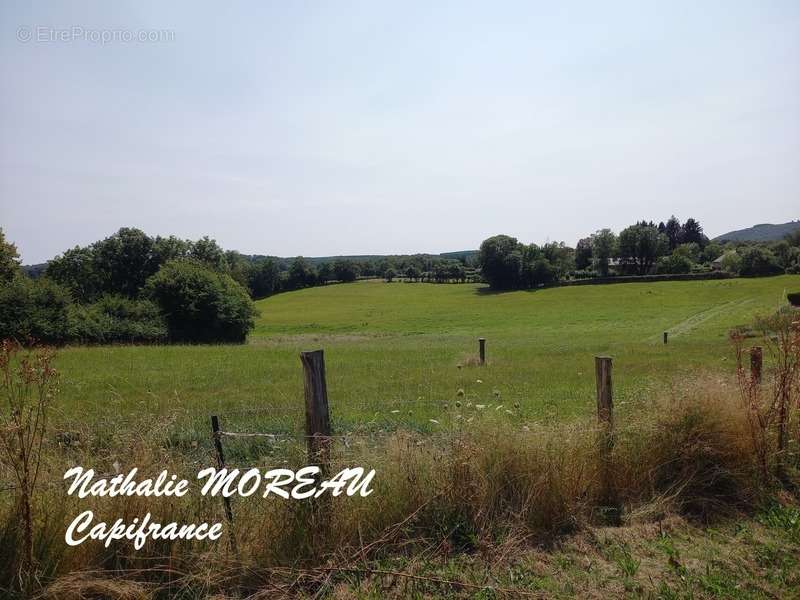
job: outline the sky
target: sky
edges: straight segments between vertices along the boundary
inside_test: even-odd
[[[526,242],[575,241],[605,226],[617,231],[640,219],[697,218],[710,236],[764,222],[782,223],[800,217],[800,1],[617,2],[455,1],[129,2],[100,0],[72,2],[2,2],[0,15],[0,226],[18,247],[24,263],[40,263],[75,245],[86,245],[129,225],[153,235],[211,236],[227,249],[282,256],[438,252],[476,248],[485,237],[504,232]]]

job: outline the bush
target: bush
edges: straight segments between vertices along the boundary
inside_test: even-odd
[[[92,304],[71,306],[69,313],[69,333],[71,338],[86,343],[135,342],[160,342],[166,340],[168,334],[167,325],[156,304],[147,300],[132,300],[122,296],[115,295],[104,297]]]
[[[657,266],[656,270],[657,274],[686,274],[692,272],[693,263],[688,257],[677,252],[672,254],[672,255],[659,258],[657,262]]]
[[[23,275],[18,275],[0,289],[0,339],[12,338],[22,342],[29,338],[48,343],[60,343],[66,341],[68,334],[68,310],[71,303],[71,296],[66,288],[46,278],[33,280]]]
[[[779,265],[777,260],[773,253],[765,248],[757,247],[751,247],[741,251],[741,260],[740,275],[745,276],[763,276],[780,274],[785,270]]]
[[[148,295],[157,303],[165,317],[170,339],[183,342],[244,342],[247,334],[254,326],[254,319],[257,312],[246,290],[229,276],[210,269],[196,262],[185,260],[174,260],[165,264],[148,281],[145,288]]]
[[[794,293],[789,293],[787,294],[787,298],[789,302],[792,306],[800,306],[800,292],[792,292]]]

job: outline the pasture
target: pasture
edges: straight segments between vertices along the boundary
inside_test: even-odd
[[[60,403],[64,419],[113,420],[116,430],[145,416],[170,415],[177,438],[207,438],[209,413],[219,413],[228,426],[262,431],[297,430],[302,424],[303,396],[299,350],[325,349],[331,410],[335,430],[408,427],[431,430],[457,399],[501,410],[508,419],[544,422],[567,420],[594,411],[594,354],[613,355],[615,395],[620,412],[641,401],[651,388],[698,370],[733,372],[733,354],[726,335],[732,327],[749,323],[754,314],[770,312],[785,301],[785,292],[800,288],[800,275],[771,278],[625,284],[489,293],[484,286],[469,284],[440,285],[374,281],[331,285],[277,295],[257,302],[261,315],[248,343],[238,346],[116,346],[63,348],[55,363],[62,374]],[[487,338],[488,365],[476,367],[477,337]],[[662,344],[662,331],[669,331],[669,345]]]

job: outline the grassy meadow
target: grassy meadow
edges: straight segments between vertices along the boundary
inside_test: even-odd
[[[733,372],[733,353],[726,335],[732,327],[750,323],[754,314],[770,312],[785,301],[786,290],[800,289],[800,275],[768,278],[569,287],[490,294],[484,286],[468,284],[439,285],[373,281],[333,285],[277,295],[257,302],[261,315],[248,343],[240,346],[132,346],[71,347],[60,350],[56,365],[62,373],[60,402],[64,419],[111,419],[119,429],[128,418],[171,414],[178,438],[206,439],[209,413],[219,413],[227,429],[268,431],[297,430],[303,418],[301,350],[324,348],[332,416],[338,430],[408,427],[432,430],[458,398],[490,408],[502,407],[501,413],[511,420],[558,421],[587,414],[594,409],[594,354],[613,355],[615,394],[620,412],[646,395],[653,388],[697,370]],[[487,366],[475,367],[478,336],[487,338]],[[669,331],[669,345],[662,344],[662,331]]]

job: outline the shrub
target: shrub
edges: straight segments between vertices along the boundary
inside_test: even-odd
[[[185,260],[175,260],[167,263],[147,281],[146,292],[159,306],[166,320],[170,339],[174,341],[193,342],[243,342],[248,332],[253,328],[256,310],[246,290],[229,276],[210,269],[196,262]]]
[[[656,270],[657,274],[684,274],[692,272],[693,262],[686,256],[681,254],[677,252],[669,256],[662,257],[658,260]]]
[[[743,276],[765,276],[778,274],[785,271],[779,264],[773,253],[765,248],[757,247],[751,247],[742,251],[741,256],[741,263],[740,274]]]
[[[13,338],[21,342],[29,338],[48,343],[62,343],[68,338],[67,314],[72,299],[66,288],[46,278],[33,280],[23,275],[18,275],[0,289],[0,339]]]
[[[722,256],[721,263],[722,269],[727,272],[738,274],[742,265],[742,257],[735,251],[729,251]]]
[[[111,295],[102,298],[96,302],[88,305],[73,305],[69,312],[69,333],[71,338],[88,343],[133,342],[158,342],[166,340],[168,332],[166,322],[155,303],[148,300],[134,300],[118,295]]]

